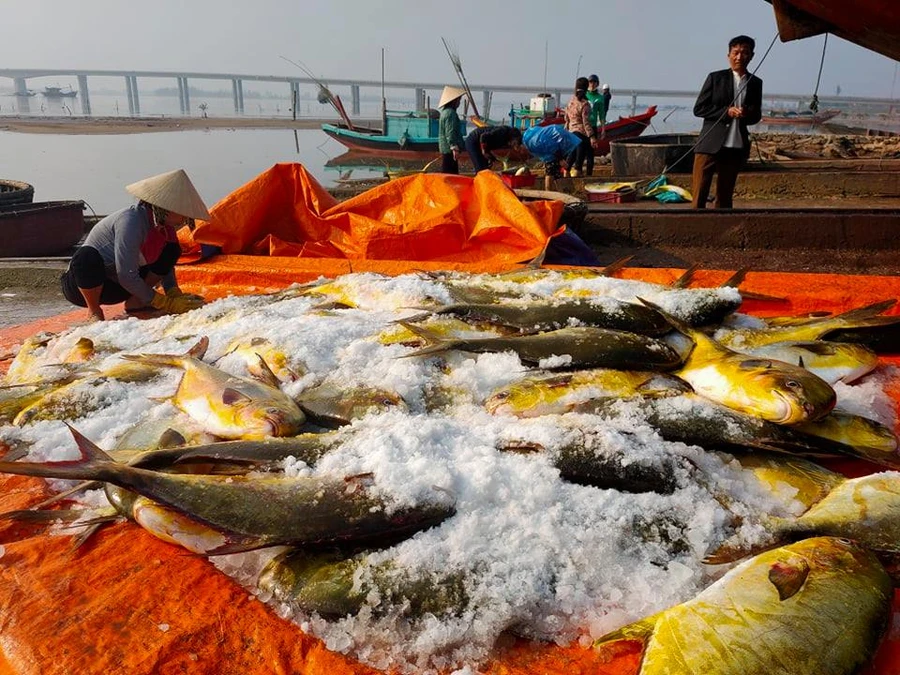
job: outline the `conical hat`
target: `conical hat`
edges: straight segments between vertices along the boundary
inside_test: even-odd
[[[461,89],[449,86],[445,86],[442,93],[438,107],[442,107],[448,103],[460,98],[465,95],[465,91]]]
[[[210,220],[210,215],[202,199],[189,178],[183,169],[178,169],[139,181],[126,186],[127,191],[145,202],[183,216],[203,220]]]

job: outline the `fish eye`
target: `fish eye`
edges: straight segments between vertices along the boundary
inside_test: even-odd
[[[786,380],[784,384],[788,389],[794,390],[798,390],[802,389],[801,385],[798,381],[794,380]]]
[[[500,392],[493,397],[497,399],[498,400],[504,400],[508,398],[509,398],[510,394],[508,391],[503,391],[505,392]]]

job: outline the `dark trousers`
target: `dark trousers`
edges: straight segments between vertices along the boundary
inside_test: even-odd
[[[475,173],[489,168],[489,164],[487,159],[481,150],[479,138],[471,133],[465,140],[466,149],[469,155],[473,165]]]
[[[717,174],[714,208],[733,208],[733,195],[738,175],[745,158],[744,151],[740,149],[730,148],[723,148],[714,154],[695,153],[692,177],[692,204],[694,208],[705,208],[708,200],[713,174]]]
[[[441,158],[442,158],[441,169],[441,173],[455,174],[459,174],[459,168],[458,161],[454,157],[452,152],[450,153],[442,153]]]
[[[589,137],[582,133],[578,132],[573,132],[582,141],[570,154],[567,160],[568,168],[575,169],[581,174],[584,167],[587,170],[583,175],[592,175],[594,164],[594,152]]]
[[[87,307],[79,288],[95,288],[102,285],[100,305],[109,305],[121,303],[130,298],[132,294],[115,281],[107,278],[105,264],[99,252],[91,246],[82,246],[75,251],[67,269],[60,278],[62,292],[68,301],[80,307]],[[176,242],[167,242],[158,259],[153,263],[139,267],[139,276],[144,279],[150,272],[162,278],[172,270],[181,253],[180,245]]]

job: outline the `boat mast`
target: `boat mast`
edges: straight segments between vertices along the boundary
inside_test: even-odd
[[[381,112],[382,120],[382,133],[387,134],[387,115],[385,91],[385,51],[383,47],[381,49],[381,71],[382,93],[382,108]]]

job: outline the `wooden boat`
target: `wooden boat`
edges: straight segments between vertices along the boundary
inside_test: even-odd
[[[4,205],[0,205],[0,258],[51,256],[64,254],[71,250],[81,239],[86,231],[83,213],[84,201],[73,200]]]
[[[805,111],[789,111],[780,110],[776,111],[772,111],[762,116],[761,123],[767,125],[800,126],[813,126],[822,124],[840,114],[840,110],[826,110],[821,112]]]
[[[850,2],[843,0],[765,0],[773,5],[780,37],[783,42],[804,38],[825,33],[830,33],[895,60],[900,60],[900,5],[894,0],[857,0]]]
[[[383,125],[381,129],[352,125],[345,122],[334,124],[323,124],[322,129],[326,134],[352,150],[379,153],[387,152],[409,154],[427,154],[432,156],[438,152],[438,139],[439,113],[435,110],[410,112],[406,111],[385,111],[383,115]],[[466,121],[460,120],[461,132],[465,137],[466,131]]]
[[[69,98],[77,96],[78,92],[70,87],[65,90],[60,87],[56,87],[46,86],[42,93],[45,97],[52,98]]]
[[[657,113],[657,106],[650,106],[642,113],[632,116],[621,116],[616,120],[608,123],[605,127],[604,138],[600,139],[599,146],[595,151],[596,155],[607,155],[610,151],[609,143],[613,141],[640,136],[650,124],[652,119]],[[514,126],[523,130],[536,126],[545,126],[564,123],[564,111],[557,107],[554,111],[547,113],[536,113],[526,109],[510,109],[510,123]]]

